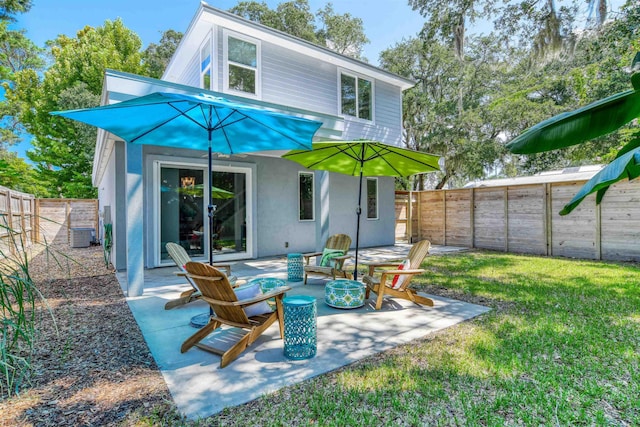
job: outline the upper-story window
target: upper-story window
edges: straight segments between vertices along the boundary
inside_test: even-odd
[[[370,121],[373,120],[373,86],[371,81],[360,77],[343,73],[340,73],[341,105],[341,110],[342,114]]]
[[[225,64],[224,68],[225,76],[225,88],[231,91],[236,91],[260,97],[260,45],[258,41],[235,33],[225,32]]]
[[[211,85],[212,81],[212,59],[211,38],[209,35],[207,39],[203,45],[200,50],[200,87],[209,90],[213,89]]]

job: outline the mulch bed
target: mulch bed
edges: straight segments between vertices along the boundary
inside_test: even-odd
[[[153,414],[156,422],[165,416],[176,417],[176,412],[167,387],[132,315],[113,272],[105,267],[102,247],[84,248],[58,247],[59,252],[44,251],[34,257],[29,267],[31,275],[46,300],[46,304],[40,304],[38,310],[39,325],[30,383],[24,385],[19,395],[0,401],[0,425],[13,426],[31,425],[44,426],[113,425],[131,425],[141,418]]]

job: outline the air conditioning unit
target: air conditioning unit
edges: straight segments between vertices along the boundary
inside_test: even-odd
[[[93,240],[93,236],[95,232],[93,228],[71,228],[71,241],[70,246],[73,248],[78,248],[89,247]]]

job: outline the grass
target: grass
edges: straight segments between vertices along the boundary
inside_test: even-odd
[[[516,425],[640,425],[640,269],[635,265],[479,252],[428,258],[422,266],[430,271],[414,280],[425,291],[490,306],[492,310],[485,315],[335,372],[280,391],[243,406],[229,409],[203,423],[242,425]]]

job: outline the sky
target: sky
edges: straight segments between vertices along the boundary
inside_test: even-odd
[[[126,26],[140,36],[145,47],[152,42],[157,43],[163,31],[169,29],[184,32],[187,28],[199,5],[200,0],[111,0],[107,1],[85,0],[33,0],[32,10],[20,17],[19,25],[27,30],[27,35],[39,46],[61,34],[73,37],[84,25],[101,26],[106,19],[113,20],[120,17]],[[364,54],[372,64],[377,64],[379,53],[406,38],[416,35],[421,29],[423,18],[409,7],[407,0],[332,0],[334,11],[339,14],[348,13],[363,20],[366,35],[372,42],[365,47]],[[208,0],[207,4],[220,9],[227,10],[237,4],[238,0]],[[327,1],[309,0],[310,7],[313,14],[324,7]],[[273,9],[284,0],[266,0],[267,5]]]
[[[33,0],[32,9],[27,13],[20,16],[16,27],[25,29],[29,38],[37,45],[43,47],[46,41],[55,39],[60,33],[74,38],[76,33],[86,25],[97,27],[102,25],[107,20],[122,19],[125,26],[137,33],[143,43],[143,49],[150,43],[157,43],[164,31],[170,29],[185,32],[201,1],[198,0]],[[414,36],[421,30],[424,19],[417,11],[413,11],[406,0],[331,0],[335,12],[340,14],[349,13],[354,17],[362,19],[365,33],[371,42],[364,47],[364,55],[371,64],[377,65],[380,52]],[[239,0],[208,0],[207,4],[220,9],[227,10],[237,4]],[[328,1],[309,0],[310,9],[314,13],[323,8]],[[31,145],[26,141],[12,149],[26,159],[25,151]],[[272,10],[284,0],[264,0]],[[489,32],[486,23],[476,25],[475,32]],[[609,0],[615,10],[619,7],[625,0]]]

